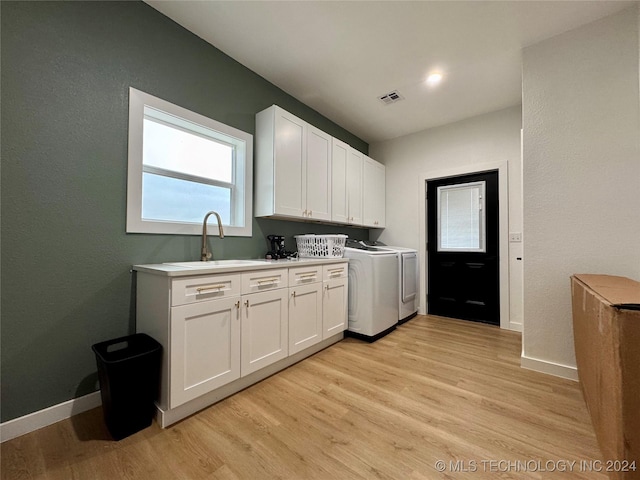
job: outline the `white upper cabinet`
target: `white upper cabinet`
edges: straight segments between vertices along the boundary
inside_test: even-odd
[[[383,228],[385,223],[385,167],[347,144],[329,135],[274,104],[256,115],[255,184],[255,217],[275,217],[318,221],[378,228]]]
[[[278,216],[320,220],[330,220],[331,210],[331,137],[295,116],[274,105],[256,115],[256,177],[255,206],[256,216]]]
[[[356,225],[362,225],[362,186],[363,154],[338,139],[333,138],[332,151],[332,222]]]
[[[347,157],[346,174],[347,202],[348,214],[347,223],[354,225],[363,225],[363,163],[364,155],[360,152],[350,147]]]
[[[347,189],[347,159],[349,151],[351,147],[345,143],[333,137],[332,145],[332,221],[339,223],[348,223],[349,214],[348,210]]]
[[[381,228],[385,227],[385,166],[365,156],[363,167],[363,197],[364,201],[363,208],[363,225],[368,227]]]
[[[318,220],[331,220],[331,162],[332,140],[331,136],[314,127],[309,124],[307,138],[306,179],[306,199],[307,217]]]

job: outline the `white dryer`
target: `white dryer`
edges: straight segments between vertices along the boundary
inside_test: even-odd
[[[419,273],[418,253],[417,250],[403,247],[388,246],[381,242],[377,241],[361,241],[363,245],[373,248],[379,251],[392,251],[398,254],[399,293],[398,312],[398,319],[399,323],[403,323],[417,315],[418,307]]]
[[[348,327],[348,335],[372,342],[380,338],[394,329],[398,322],[397,308],[398,302],[398,253],[369,248],[363,245],[355,245],[351,240],[353,247],[346,246],[344,255],[349,261]]]

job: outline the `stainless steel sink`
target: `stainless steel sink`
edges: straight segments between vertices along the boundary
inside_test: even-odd
[[[185,268],[201,269],[221,267],[237,267],[255,265],[264,265],[266,262],[259,260],[215,260],[211,261],[203,261],[181,262],[163,263],[167,265]]]

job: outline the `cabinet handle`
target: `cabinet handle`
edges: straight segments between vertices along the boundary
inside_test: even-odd
[[[250,305],[249,303],[249,300],[246,300],[244,303],[244,304],[248,309]]]
[[[330,268],[327,270],[331,273],[329,274],[341,273],[344,269],[344,267],[341,267],[337,268]]]
[[[298,277],[303,280],[312,278],[316,278],[316,274],[314,273],[310,273],[312,274],[302,274]]]
[[[261,285],[267,283],[279,283],[279,278],[277,277],[271,277],[273,278],[261,279],[263,280],[258,280],[258,284]]]
[[[303,212],[303,216],[307,216],[309,214],[306,212],[309,212],[305,209]]]
[[[312,216],[312,212],[313,211],[309,210],[308,216]]]
[[[213,285],[209,285],[196,288],[197,292],[200,293],[204,291],[217,289],[218,290],[219,290],[225,287],[225,284],[215,284]]]
[[[296,297],[296,293],[294,290],[291,294],[291,296],[295,298]]]
[[[240,307],[240,302],[239,300],[235,303],[235,306],[238,310]]]

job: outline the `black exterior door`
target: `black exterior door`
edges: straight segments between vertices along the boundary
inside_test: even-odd
[[[495,325],[500,325],[499,308],[499,246],[498,171],[491,171],[427,181],[428,314],[482,322]]]

